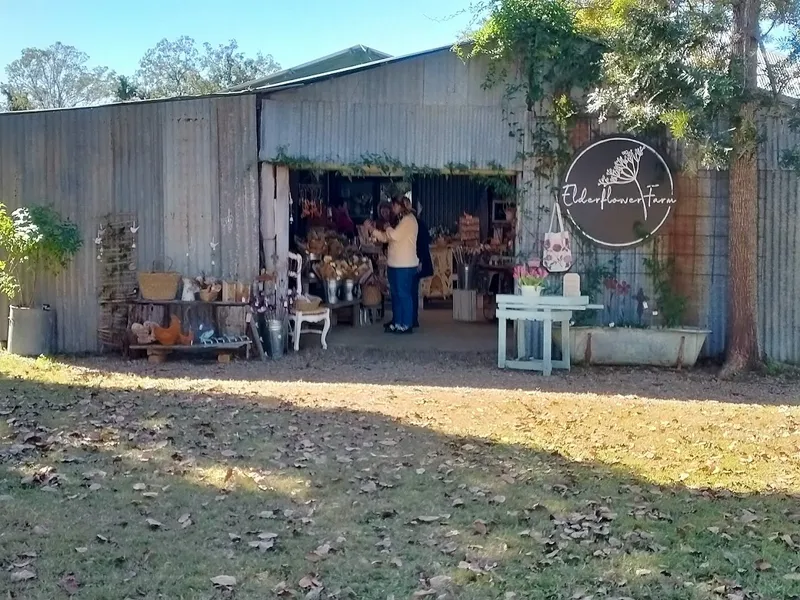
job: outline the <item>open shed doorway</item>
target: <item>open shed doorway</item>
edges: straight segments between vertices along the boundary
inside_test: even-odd
[[[368,219],[378,219],[381,203],[389,201],[393,194],[410,192],[415,209],[421,207],[420,221],[424,223],[432,242],[430,250],[434,261],[435,276],[421,284],[420,326],[414,335],[389,340],[383,333],[381,323],[391,318],[391,300],[387,297],[382,310],[370,314],[373,324],[352,324],[353,312],[342,308],[328,337],[328,344],[365,349],[384,347],[391,344],[408,351],[427,350],[450,352],[496,352],[497,326],[494,317],[494,294],[514,292],[509,267],[513,262],[516,227],[515,208],[507,197],[502,197],[486,177],[464,174],[415,176],[409,181],[399,177],[378,176],[348,177],[333,171],[318,172],[292,171],[290,177],[293,208],[290,229],[293,249],[301,249],[308,237],[335,228],[335,210],[344,204],[354,224],[361,225]],[[469,277],[470,281],[460,281],[456,258],[460,245],[459,230],[468,216],[476,230],[474,243],[485,244],[501,236],[495,257],[489,251]],[[354,252],[358,251],[360,241],[357,234],[351,242]],[[505,185],[513,186],[514,178],[509,176]],[[312,262],[325,257],[306,256]]]

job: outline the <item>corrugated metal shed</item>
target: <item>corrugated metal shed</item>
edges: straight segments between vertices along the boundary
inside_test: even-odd
[[[476,60],[464,65],[453,53],[444,48],[284,84],[266,95],[262,105],[260,160],[274,159],[280,147],[288,154],[335,166],[359,161],[364,154],[388,155],[408,165],[439,168],[458,162],[484,168],[494,163],[518,172],[528,201],[521,213],[520,249],[536,255],[553,201],[552,188],[558,182],[542,181],[517,162],[520,145],[509,133],[529,118],[520,104],[504,105],[502,86],[487,91],[483,86],[487,66]],[[759,243],[759,326],[764,351],[773,359],[800,362],[800,303],[796,302],[800,289],[795,276],[798,253],[797,197],[800,192],[797,176],[779,167],[780,151],[797,146],[800,136],[790,132],[786,118],[770,117],[764,121],[765,141],[760,154]],[[677,259],[678,288],[690,298],[686,322],[712,330],[703,352],[709,357],[724,353],[726,333],[728,173],[703,171],[696,173],[680,173],[676,178],[680,205],[660,236],[663,246]],[[652,297],[652,287],[644,271],[643,260],[650,250],[647,245],[618,253],[584,250],[595,262],[617,261],[617,276]],[[597,136],[618,132],[613,122],[586,121],[578,129],[584,133],[577,145]],[[422,178],[414,194],[433,198],[438,194],[435,181]],[[435,204],[426,198],[426,218],[437,222]],[[667,153],[681,165],[681,148],[672,142]]]
[[[50,303],[57,311],[59,351],[80,352],[97,350],[98,302],[98,265],[93,241],[101,218],[110,213],[133,213],[139,221],[138,242],[139,268],[147,269],[156,261],[172,263],[174,269],[187,274],[209,273],[228,278],[239,277],[248,279],[258,274],[259,256],[256,107],[254,95],[116,105],[96,108],[0,115],[0,198],[11,209],[27,203],[52,203],[60,212],[78,224],[84,240],[84,247],[67,272],[41,287],[37,301]],[[209,243],[220,243],[213,255]],[[3,317],[2,332],[7,327]]]
[[[515,122],[525,114],[521,106],[507,104],[500,86],[489,91],[483,88],[486,66],[481,60],[471,60],[465,64],[451,51],[440,51],[367,69],[272,93],[262,102],[260,160],[273,160],[281,149],[291,156],[302,156],[319,163],[338,165],[358,163],[365,154],[389,155],[407,165],[413,164],[421,167],[444,168],[449,164],[458,163],[485,169],[497,164],[512,170],[520,148],[518,140],[509,134]]]

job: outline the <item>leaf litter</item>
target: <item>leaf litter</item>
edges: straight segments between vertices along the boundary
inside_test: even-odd
[[[725,543],[738,568],[781,581],[797,581],[775,548],[794,553],[799,542],[785,525],[797,511],[780,514],[754,503],[744,510],[719,491],[688,493],[646,484],[615,483],[613,477],[549,457],[470,437],[442,443],[426,433],[413,433],[401,422],[373,424],[373,416],[338,414],[317,417],[295,407],[306,401],[293,394],[285,407],[266,416],[252,417],[243,403],[235,411],[183,393],[164,393],[143,416],[175,421],[176,401],[203,426],[191,428],[191,436],[173,427],[167,440],[152,426],[142,426],[139,406],[120,410],[114,397],[103,392],[86,397],[74,417],[86,415],[87,428],[73,437],[95,451],[107,444],[149,449],[141,468],[122,473],[116,464],[100,460],[83,467],[81,454],[72,450],[58,469],[38,467],[22,484],[69,497],[86,489],[100,494],[137,492],[139,499],[120,523],[144,519],[151,531],[168,528],[151,516],[148,508],[172,498],[181,477],[193,474],[207,457],[266,456],[265,464],[224,469],[224,489],[197,506],[185,502],[186,513],[168,511],[165,521],[198,531],[208,526],[237,528],[247,542],[229,548],[232,557],[267,546],[287,563],[283,547],[304,546],[299,555],[312,563],[326,560],[396,569],[406,577],[407,572],[443,571],[481,586],[502,564],[504,577],[520,567],[517,555],[527,557],[535,569],[560,574],[618,553],[672,552],[694,556],[722,555],[717,546]],[[590,410],[580,397],[555,411],[559,393],[552,400],[538,399],[540,411],[511,426],[524,433],[547,427],[561,435],[546,436],[561,453],[591,460],[591,453],[611,453],[612,444],[592,430],[582,440],[569,430],[587,423],[625,429],[609,416],[616,401],[639,415],[651,439],[670,418],[642,418],[651,408],[634,398],[600,402]],[[698,511],[706,511],[703,493],[727,505],[727,516],[709,520],[697,531],[683,530],[672,537],[659,529],[659,523],[685,524]],[[716,576],[705,571],[687,580],[672,574],[678,590],[686,584],[711,591],[722,589],[728,600],[756,598],[755,592],[731,582],[707,583]],[[301,587],[302,564],[291,565],[303,597],[347,597],[344,580],[326,591],[316,573],[309,588]],[[371,552],[339,552],[336,530],[353,537],[369,531],[376,544]],[[429,574],[416,591],[392,590],[397,597],[454,595],[448,585],[436,590],[437,575]],[[255,506],[239,512],[245,484],[280,499],[266,502],[268,511]],[[58,444],[47,439],[54,435],[29,425],[27,456]],[[251,531],[246,519],[274,519],[282,540]],[[599,581],[579,599],[622,597],[611,582]],[[454,419],[460,409],[446,411],[410,404],[431,423]],[[95,540],[113,550],[124,536],[111,524]],[[553,510],[529,507],[508,486],[517,486]],[[412,479],[428,483],[418,503],[407,494]],[[285,499],[276,494],[270,479],[286,478],[280,486],[295,487]],[[39,535],[60,535],[60,525],[48,522],[48,528],[37,525]],[[304,508],[302,501],[316,497],[324,509],[318,513]],[[698,474],[690,465],[675,469],[677,481],[684,472],[697,482]],[[165,464],[155,462],[150,448],[167,448]],[[667,578],[660,567],[638,577],[645,584],[655,576]],[[755,551],[759,540],[774,545],[763,559]],[[511,392],[520,404],[527,402],[539,392]],[[305,393],[317,403],[328,402],[309,387]],[[212,583],[225,589],[236,586],[234,578]],[[512,598],[514,593],[494,590],[492,597]],[[88,545],[68,548],[73,553],[89,552]],[[666,452],[659,449],[648,460],[657,462]],[[732,428],[731,443],[745,437]],[[443,507],[457,508],[451,522]],[[396,398],[403,398],[402,387],[391,387]],[[276,595],[297,594],[288,585]],[[270,451],[255,452],[265,439]],[[344,523],[331,516],[336,512],[348,518]],[[483,412],[480,418],[491,423],[492,414]],[[710,424],[724,421],[709,415]],[[231,447],[248,449],[231,454]],[[633,579],[622,586],[639,586]],[[453,406],[468,399],[456,397]],[[413,576],[402,585],[413,586]],[[226,415],[239,411],[229,422]]]

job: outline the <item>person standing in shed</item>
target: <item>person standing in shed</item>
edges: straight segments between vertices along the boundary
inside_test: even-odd
[[[383,232],[376,230],[373,222],[368,222],[368,228],[373,238],[379,242],[388,244],[387,254],[388,274],[392,305],[392,322],[385,326],[386,332],[402,334],[412,333],[413,327],[416,277],[418,272],[419,260],[417,256],[417,248],[418,224],[409,200],[401,196],[395,196],[392,200],[392,211],[398,219],[396,227],[388,227]]]

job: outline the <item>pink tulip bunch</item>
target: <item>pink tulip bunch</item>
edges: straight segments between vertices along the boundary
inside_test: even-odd
[[[548,275],[548,271],[540,265],[538,261],[530,261],[528,264],[515,266],[513,274],[516,281],[522,286],[541,287]]]

